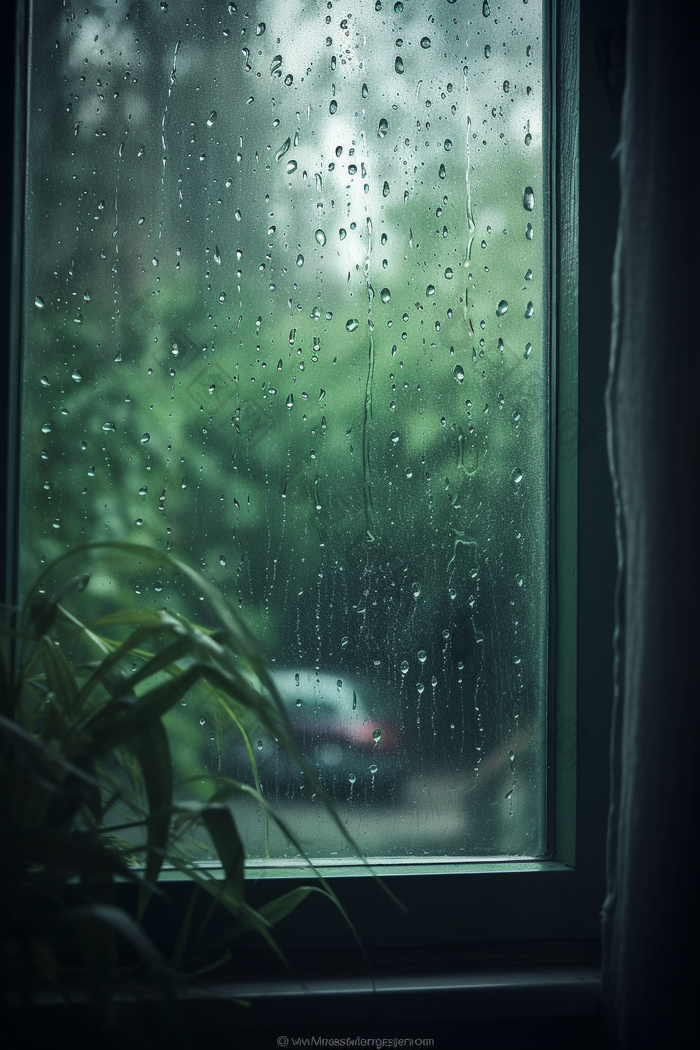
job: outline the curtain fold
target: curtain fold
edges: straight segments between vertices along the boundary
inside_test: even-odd
[[[603,912],[603,1011],[611,1044],[616,1047],[681,1046],[695,1019],[697,899],[696,843],[700,828],[697,799],[699,677],[698,602],[698,516],[700,392],[697,385],[700,344],[700,167],[698,160],[697,14],[646,0],[628,0],[625,88],[619,151],[621,200],[613,281],[613,329],[607,402],[609,455],[615,495],[618,554],[615,684],[611,764],[612,788],[608,836],[608,891]]]

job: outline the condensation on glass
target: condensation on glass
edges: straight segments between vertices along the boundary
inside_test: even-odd
[[[296,0],[227,3],[37,0],[32,5],[24,340],[21,572],[27,582],[45,559],[84,539],[124,539],[153,544],[193,562],[225,592],[266,647],[301,744],[363,852],[374,858],[537,856],[545,850],[548,485],[547,205],[542,4],[447,0],[311,4]],[[263,791],[315,856],[348,856],[349,848],[328,824],[311,788],[269,737],[252,729]],[[233,733],[221,730],[209,712],[190,704],[171,717],[177,775],[206,770],[245,778],[247,761]],[[197,602],[165,567],[127,586],[120,578],[97,581],[107,609],[120,599],[202,616]],[[263,854],[262,820],[253,808],[237,815],[254,856]],[[293,856],[296,850],[273,832],[272,856]]]

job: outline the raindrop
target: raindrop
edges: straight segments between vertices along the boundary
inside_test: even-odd
[[[289,410],[290,409],[292,408],[294,403],[293,395],[294,394],[290,393],[286,401],[286,406]]]
[[[367,98],[368,94],[368,88],[366,83],[364,83],[363,82],[361,94],[362,92],[362,99]]]
[[[114,422],[108,421],[102,424],[102,430],[106,432],[116,432],[116,426]]]
[[[391,294],[389,288],[383,288],[380,294],[381,301],[386,304],[390,302],[391,298]]]
[[[385,137],[388,132],[388,122],[385,118],[381,118],[378,125],[378,136],[381,138]]]
[[[503,92],[508,93],[510,89],[510,82],[506,79],[503,83]]]
[[[403,10],[403,3],[400,2],[400,0],[396,0],[398,1],[394,4],[394,12],[397,13],[401,13]]]
[[[215,110],[212,110],[207,120],[207,126],[212,127],[215,122],[217,118],[217,114]]]
[[[219,296],[218,298],[219,302],[223,304],[226,300],[226,293],[222,291]]]
[[[525,136],[524,141],[525,145],[527,146],[531,145],[532,141],[532,137],[531,133],[528,132]]]
[[[400,435],[395,431],[393,431],[390,436],[390,439],[393,444],[397,444],[398,443],[400,439]]]
[[[47,376],[43,375],[45,376],[42,376],[40,382],[43,387],[49,387],[50,385],[50,381],[49,381]]]
[[[138,491],[139,496],[144,496],[148,493],[146,492],[148,491],[146,486],[141,486]]]
[[[225,557],[222,553],[219,557],[219,563],[222,567],[226,567],[226,559]]]
[[[277,151],[275,155],[275,159],[278,163],[282,158],[288,151],[291,147],[291,139],[289,136],[280,147]]]
[[[150,440],[150,435],[146,431],[142,436],[140,440],[141,444],[145,444],[149,442]]]
[[[296,263],[297,267],[302,267],[304,264],[304,258],[303,254],[299,253],[296,259]]]
[[[529,268],[525,274],[524,277],[525,280],[530,281],[533,279],[533,273],[532,269]]]
[[[396,56],[394,66],[397,74],[402,74],[404,71],[404,64],[403,60],[400,56]]]
[[[329,112],[332,116],[337,112],[338,106],[337,100],[333,99],[329,105]]]
[[[266,24],[264,22],[260,22],[256,28],[256,36],[262,36],[265,32],[266,28]]]
[[[450,280],[453,278],[453,270],[451,267],[447,267],[444,274],[445,278],[445,279]]]
[[[446,171],[445,167],[443,163],[441,163],[439,167],[438,174],[439,178],[443,181],[446,177]]]
[[[83,296],[84,301],[89,302],[91,301],[91,296],[88,290],[86,289]]]
[[[529,342],[525,345],[524,356],[527,360],[530,356],[533,348],[531,343]]]
[[[482,7],[482,13],[484,17],[489,17],[490,13],[490,9],[489,4],[486,0],[484,0]]]
[[[449,138],[444,140],[444,150],[448,152],[451,151],[452,147],[452,142]]]
[[[534,210],[535,202],[533,188],[529,186],[525,188],[523,198],[523,206],[526,211],[532,212]]]
[[[34,301],[35,307],[42,310],[45,306],[45,302],[41,296],[37,295]]]
[[[420,40],[420,47],[424,49],[429,49],[431,45],[431,41],[429,37],[425,36]]]
[[[378,743],[382,736],[381,729],[377,728],[373,731],[373,739],[375,743]],[[376,766],[375,769],[376,772]]]
[[[348,332],[352,332],[356,331],[359,326],[359,321],[356,319],[348,319],[345,326]]]
[[[325,232],[321,229],[317,229],[315,233],[315,238],[318,244],[325,247],[326,241],[326,237]]]
[[[454,377],[459,383],[463,382],[465,374],[462,366],[458,364],[454,368],[453,373]]]
[[[409,665],[408,661],[404,660],[401,664],[400,666],[400,670],[403,675],[407,674],[409,670]]]
[[[534,230],[531,224],[529,222],[526,227],[525,235],[528,240],[532,240],[534,236]]]
[[[157,257],[153,257],[151,261],[153,266],[156,267],[159,265],[159,261]]]
[[[283,61],[281,55],[276,55],[273,59],[270,67],[270,71],[271,75],[279,74],[280,69]]]
[[[78,369],[74,369],[71,375],[72,379],[76,382],[81,382],[82,378],[82,373]]]
[[[530,301],[527,305],[524,316],[528,319],[532,318],[534,311],[534,307],[532,302]]]
[[[294,160],[289,160],[286,166],[286,172],[288,175],[294,173],[297,169],[297,162]]]
[[[427,659],[427,654],[424,650],[420,650],[417,655],[417,657],[422,666],[425,663]]]
[[[484,48],[484,54],[486,58],[490,58],[492,51],[491,47],[488,43]]]
[[[288,73],[285,77],[284,82],[286,86],[290,86],[293,82],[293,75]]]
[[[512,479],[515,484],[519,484],[523,478],[523,474],[520,468],[515,468],[512,472]]]
[[[434,285],[430,284],[426,287],[426,296],[431,296],[435,294],[435,289]]]
[[[384,181],[383,186],[382,192],[384,197],[386,197],[389,195],[390,191],[389,183],[386,181]]]
[[[508,302],[505,300],[501,300],[498,304],[496,310],[497,316],[503,316],[508,310]]]
[[[51,432],[51,427],[50,423],[45,423],[41,428],[41,432],[45,434],[47,434]]]
[[[376,764],[373,764],[369,766],[369,771],[372,776],[373,776],[377,773],[378,768]]]
[[[412,583],[412,594],[415,599],[419,597],[421,593],[421,585],[417,582]]]
[[[354,785],[356,781],[356,775],[352,773],[348,775],[348,780],[351,785]]]

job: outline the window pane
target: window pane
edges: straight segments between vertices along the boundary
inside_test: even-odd
[[[30,69],[22,474],[21,578],[28,582],[43,560],[84,539],[115,538],[157,545],[199,565],[242,612],[276,664],[279,687],[308,756],[363,851],[372,857],[535,856],[545,851],[548,508],[547,194],[545,181],[542,5],[410,0],[400,3],[309,4],[294,0],[225,4],[94,2],[90,6],[34,0]],[[327,830],[311,791],[272,740],[254,730],[262,787],[315,855],[348,855],[348,846]],[[206,771],[251,779],[241,747],[209,710],[192,703],[171,718],[179,777]],[[107,608],[120,599],[202,616],[197,602],[167,570],[128,582],[105,571],[92,584]],[[238,815],[254,854],[264,853],[262,822],[253,810]],[[273,856],[294,853],[273,835]]]

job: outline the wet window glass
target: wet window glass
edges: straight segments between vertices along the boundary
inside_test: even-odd
[[[364,853],[373,858],[539,856],[545,849],[548,532],[548,259],[543,4],[443,0],[305,3],[300,0],[50,3],[32,3],[22,406],[21,578],[25,586],[45,560],[86,539],[123,539],[159,547],[191,562],[220,587],[266,648],[300,744]],[[270,735],[249,726],[263,791],[315,856],[348,856],[348,847],[325,821],[312,789]],[[175,775],[182,782],[202,771],[253,780],[241,740],[204,705],[193,703],[171,714]],[[98,570],[94,585],[107,611],[121,601],[201,616],[197,598],[165,567],[131,582]],[[254,805],[237,813],[252,856],[264,855],[264,823]],[[273,859],[294,856],[294,849],[273,830],[269,846]]]

